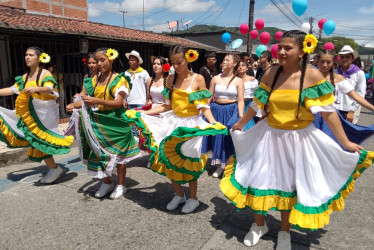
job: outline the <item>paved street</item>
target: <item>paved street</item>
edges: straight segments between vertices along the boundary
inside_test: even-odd
[[[201,203],[196,212],[186,215],[181,213],[181,206],[174,212],[166,211],[166,205],[173,196],[172,186],[165,177],[156,174],[146,168],[148,159],[146,155],[128,165],[126,184],[129,189],[124,196],[114,201],[107,198],[97,199],[92,197],[101,183],[88,177],[84,166],[80,163],[76,146],[68,155],[56,157],[58,164],[66,170],[63,176],[55,185],[41,185],[37,182],[45,172],[43,164],[24,162],[0,168],[0,249],[157,249],[245,249],[243,239],[253,220],[253,216],[249,208],[238,212],[222,194],[219,188],[219,180],[211,177],[215,169],[209,167],[199,180],[198,197]],[[345,212],[335,213],[331,216],[330,224],[322,230],[305,233],[296,230],[292,231],[292,249],[372,249],[374,242],[374,195],[374,169],[370,167],[356,183],[355,192],[346,201]],[[267,219],[270,231],[253,249],[274,249],[277,233],[280,223],[279,212],[270,212]],[[374,124],[374,115],[364,111],[359,124]],[[373,141],[365,147],[369,150],[374,150]],[[185,184],[185,191],[188,196],[188,188]]]

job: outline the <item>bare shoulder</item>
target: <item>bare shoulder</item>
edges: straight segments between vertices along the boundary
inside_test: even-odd
[[[322,74],[318,69],[314,68],[307,68],[305,73],[304,84],[304,88],[306,88],[315,84],[325,79]]]
[[[276,73],[280,66],[279,65],[275,65],[273,66],[268,70],[266,70],[261,79],[261,82],[269,86],[271,86],[271,84],[274,78]]]
[[[172,74],[168,76],[167,79],[167,83],[168,87],[171,87],[174,80],[175,75],[173,74]]]
[[[40,75],[41,78],[43,78],[47,76],[52,76],[51,72],[45,69],[42,69],[42,71]]]
[[[338,74],[335,74],[334,72],[334,82],[337,83],[345,80],[345,79],[342,75]]]
[[[195,89],[204,89],[206,88],[205,79],[202,75],[198,74],[197,73],[195,77],[195,81],[194,85],[197,86],[195,85],[199,86]]]

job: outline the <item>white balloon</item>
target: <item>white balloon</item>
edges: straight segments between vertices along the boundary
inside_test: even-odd
[[[308,34],[309,34],[310,29],[311,27],[309,23],[303,23],[301,26],[300,30]]]

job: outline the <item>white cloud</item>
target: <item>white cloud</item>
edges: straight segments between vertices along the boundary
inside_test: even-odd
[[[169,8],[169,11],[174,12],[201,12],[215,5],[215,1],[213,0],[206,1],[200,0],[144,0],[144,12],[148,13],[156,9]],[[106,11],[110,11],[115,12],[121,10],[127,11],[127,15],[135,16],[143,13],[143,0],[124,0],[119,3],[109,1],[88,3],[88,13],[89,17],[98,17]]]
[[[374,14],[374,5],[370,6],[372,7],[362,7],[357,10],[359,13],[364,14]]]

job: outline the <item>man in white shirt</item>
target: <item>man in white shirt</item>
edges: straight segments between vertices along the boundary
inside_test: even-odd
[[[127,53],[125,54],[127,58],[130,67],[125,73],[131,80],[132,88],[129,95],[127,99],[127,108],[130,109],[140,108],[146,104],[146,87],[147,79],[151,76],[149,76],[148,72],[139,66],[143,63],[143,60],[138,52],[132,49],[131,53]],[[132,126],[134,136],[138,136],[138,133],[135,126]]]
[[[134,50],[129,53],[125,54],[129,61],[128,62],[130,67],[125,73],[125,75],[129,76],[131,80],[132,86],[132,90],[131,88],[130,94],[127,99],[127,107],[130,109],[139,108],[145,105],[146,101],[146,83],[148,78],[150,77],[147,71],[143,69],[143,68],[139,66],[143,63],[143,59],[142,59],[137,51]]]
[[[366,82],[365,73],[357,66],[352,63],[353,61],[358,55],[349,45],[345,45],[339,53],[341,65],[337,68],[337,72],[345,77],[353,86],[355,91],[364,98],[366,91]],[[361,106],[347,95],[337,91],[336,96],[336,107],[340,112],[344,118],[353,123],[357,123],[360,114]]]

